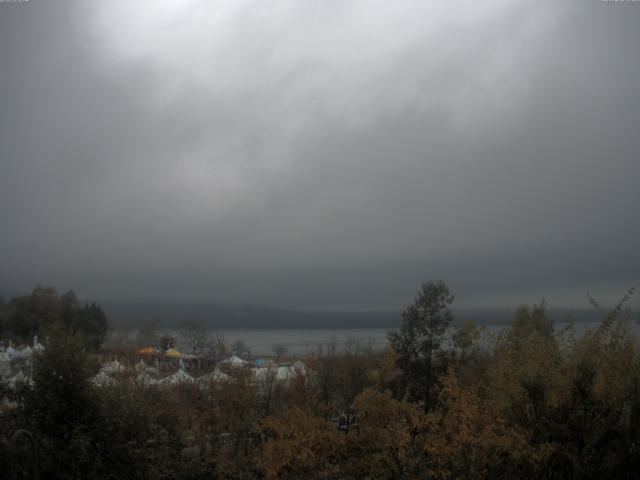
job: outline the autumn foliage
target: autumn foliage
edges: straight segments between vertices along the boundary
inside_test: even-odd
[[[292,409],[284,412],[278,417],[265,418],[262,424],[265,440],[261,447],[259,465],[267,479],[274,479],[286,476],[296,476],[303,475],[307,478],[332,478],[338,471],[338,466],[343,459],[343,453],[346,442],[345,436],[337,432],[333,424],[325,419],[311,415],[299,409]]]
[[[260,470],[269,478],[367,478],[376,479],[537,478],[562,479],[593,478],[634,478],[640,463],[640,357],[637,341],[630,331],[630,311],[619,308],[605,315],[600,325],[578,336],[572,324],[561,330],[556,330],[543,304],[517,309],[512,324],[493,336],[466,325],[458,338],[458,347],[439,359],[433,370],[443,372],[432,388],[438,395],[433,405],[425,411],[423,403],[409,400],[403,396],[404,386],[393,380],[403,373],[393,366],[393,350],[381,354],[369,384],[355,396],[352,408],[355,413],[353,425],[348,434],[336,432],[335,426],[311,411],[288,410],[286,414],[265,419],[261,424],[269,434],[260,448]]]
[[[511,324],[494,334],[468,323],[454,326],[448,338],[433,322],[425,328],[419,324],[434,312],[448,322],[448,295],[432,297],[440,302],[435,310],[421,307],[425,317],[412,312],[406,340],[399,337],[382,353],[357,344],[345,350],[329,349],[304,358],[312,373],[281,383],[270,381],[256,383],[249,368],[235,370],[229,380],[203,389],[187,385],[166,390],[131,388],[124,384],[96,389],[87,382],[93,368],[85,362],[83,343],[66,332],[34,366],[35,385],[10,395],[18,408],[2,413],[0,436],[23,427],[34,432],[42,446],[42,466],[49,479],[64,471],[69,478],[246,479],[492,479],[583,479],[600,478],[635,479],[640,468],[640,351],[630,323],[633,313],[622,305],[603,315],[599,325],[581,332],[570,322],[562,330],[555,327],[544,304],[517,309]],[[411,382],[429,382],[428,388]],[[417,370],[428,367],[428,376]]]

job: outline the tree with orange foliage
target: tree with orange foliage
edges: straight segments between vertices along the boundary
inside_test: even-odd
[[[483,401],[472,388],[461,386],[453,369],[449,369],[447,375],[443,378],[438,407],[428,415],[429,430],[424,447],[428,457],[428,471],[430,476],[437,479],[460,478],[492,478],[488,475],[492,465],[518,464],[523,453],[527,451],[527,437],[516,429],[512,429],[503,418],[497,417],[489,401]]]
[[[426,457],[422,447],[427,425],[425,416],[419,407],[415,404],[394,399],[389,392],[379,392],[368,387],[356,397],[355,402],[359,427],[357,435],[349,435],[349,461],[345,466],[345,472],[355,478],[363,477],[377,479],[418,478],[424,470]]]
[[[331,478],[338,472],[340,463],[344,462],[345,452],[346,436],[338,432],[332,423],[322,418],[310,415],[297,408],[284,412],[280,417],[266,417],[261,424],[265,437],[265,442],[261,445],[258,462],[258,466],[268,480],[298,475],[304,478],[315,479]]]

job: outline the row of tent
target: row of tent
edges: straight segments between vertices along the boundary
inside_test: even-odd
[[[139,385],[150,386],[156,385],[163,386],[186,384],[196,384],[204,388],[211,383],[217,383],[229,381],[231,377],[216,367],[211,372],[197,378],[192,376],[182,368],[164,378],[159,378],[159,370],[146,364],[143,360],[139,360],[134,367],[136,380]],[[265,367],[252,367],[251,370],[257,382],[265,382],[270,380],[281,381],[288,381],[298,375],[306,376],[309,372],[309,368],[300,361],[294,363]],[[117,384],[116,374],[124,373],[126,369],[117,359],[109,363],[104,364],[96,375],[91,378],[91,382],[97,386],[109,386]],[[12,388],[21,382],[33,383],[30,377],[21,371],[3,382]],[[226,361],[221,362],[233,367],[250,364],[236,356],[232,356]]]
[[[229,380],[230,376],[217,369],[197,379],[181,368],[175,372],[163,378],[158,378],[158,370],[145,364],[141,361],[135,365],[136,377],[136,382],[140,385],[147,386],[151,386],[155,385],[164,386],[195,383],[204,387],[212,382],[220,382]],[[114,364],[117,360],[103,367],[91,380],[94,385],[99,386],[109,386],[116,385],[117,381],[113,374],[123,370],[117,369]]]
[[[182,368],[164,378],[159,378],[159,370],[146,364],[143,360],[139,360],[134,367],[136,380],[139,385],[150,386],[155,385],[164,386],[186,384],[196,384],[204,387],[209,384],[229,381],[231,377],[216,367],[213,371],[198,378],[193,377]],[[255,367],[251,369],[257,382],[263,382],[270,379],[278,381],[288,381],[298,375],[306,376],[309,372],[308,367],[298,360],[297,362],[290,364],[285,364],[274,367]],[[112,375],[125,371],[124,367],[115,359],[113,362],[104,365],[98,373],[91,379],[96,386],[107,386],[116,384],[116,378]],[[233,355],[226,363],[231,366],[249,363]]]
[[[32,357],[34,353],[38,353],[44,351],[45,347],[41,344],[37,342],[35,342],[32,348],[30,345],[23,348],[15,348],[11,345],[2,351],[0,351],[0,362],[4,362],[8,361],[10,362],[23,359],[28,359]]]
[[[0,379],[9,377],[14,369],[16,363],[25,363],[29,365],[34,354],[44,351],[45,347],[37,341],[37,337],[33,341],[33,346],[27,346],[19,348],[16,348],[10,343],[8,347],[0,347]],[[18,379],[16,381],[20,380],[18,374],[8,380]]]

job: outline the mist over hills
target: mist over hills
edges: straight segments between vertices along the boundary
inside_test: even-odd
[[[401,310],[346,311],[328,310],[301,310],[252,305],[229,305],[183,302],[141,302],[135,303],[101,302],[113,328],[118,329],[137,329],[147,320],[162,328],[175,328],[185,321],[200,322],[213,329],[320,329],[373,328],[398,328],[401,323]],[[469,320],[481,325],[503,325],[510,322],[514,313],[513,309],[454,309],[454,324]],[[602,314],[589,310],[549,309],[550,316],[556,322],[565,322],[571,316],[578,322],[601,320]]]
[[[104,309],[112,329],[138,329],[146,322],[150,322],[159,328],[175,328],[185,321],[201,323],[212,329],[328,329],[399,328],[402,322],[402,309],[368,310],[303,309],[247,304],[226,304],[189,301],[104,301],[92,299]],[[468,320],[480,325],[506,325],[512,321],[516,307],[479,308],[454,306],[452,308],[454,316],[454,325]],[[589,309],[549,308],[548,313],[553,322],[565,322],[572,317],[576,322],[590,322],[602,320],[604,313]],[[15,297],[29,294],[25,292],[17,292],[4,289],[0,291],[0,298],[6,302]]]

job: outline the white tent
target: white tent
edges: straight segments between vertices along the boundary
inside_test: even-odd
[[[124,371],[124,367],[117,359],[113,361],[102,366],[101,371],[107,374],[119,373]]]
[[[229,381],[231,377],[228,375],[217,369],[216,369],[211,372],[198,378],[196,381],[200,387],[205,387],[212,383],[217,383]]]
[[[135,365],[134,369],[135,367],[136,372],[140,373],[144,373],[152,375],[157,375],[158,373],[158,369],[150,366],[144,361],[141,358]]]
[[[156,385],[159,381],[147,372],[149,371],[140,371],[136,377],[136,383],[141,386],[147,386]]]
[[[284,381],[288,381],[298,375],[306,376],[309,371],[308,367],[298,360],[294,364],[282,364],[276,367],[270,367],[254,368],[253,371],[256,381],[263,382],[270,380]]]
[[[159,385],[174,385],[188,383],[192,383],[194,380],[194,378],[183,370],[184,369],[179,369],[178,371],[156,382]]]
[[[264,382],[275,379],[277,371],[277,368],[269,367],[262,367],[258,368],[254,368],[252,369],[256,382]]]
[[[149,368],[148,365],[144,361],[140,359],[135,365],[134,367],[136,371],[143,371]]]
[[[21,355],[20,354],[14,347],[10,345],[9,348],[8,346],[5,352],[6,352],[10,359],[10,360],[14,360],[15,359],[20,358]]]
[[[290,370],[292,370],[295,374],[304,376],[308,375],[309,371],[309,367],[307,367],[304,363],[299,360],[298,360],[291,365]]]
[[[276,379],[282,381],[287,381],[299,375],[304,376],[308,375],[309,368],[300,361],[296,361],[295,363],[291,364],[283,364],[277,367]]]
[[[232,367],[240,367],[249,362],[247,362],[243,360],[239,357],[235,355],[232,355],[232,356],[220,362],[221,363],[229,365]]]
[[[278,366],[276,372],[276,379],[280,381],[287,381],[294,376],[295,376],[294,372],[291,371],[290,367],[285,365],[286,366]]]
[[[111,386],[116,384],[116,380],[103,370],[101,370],[95,376],[91,378],[91,382],[95,385],[99,387],[106,386]]]

